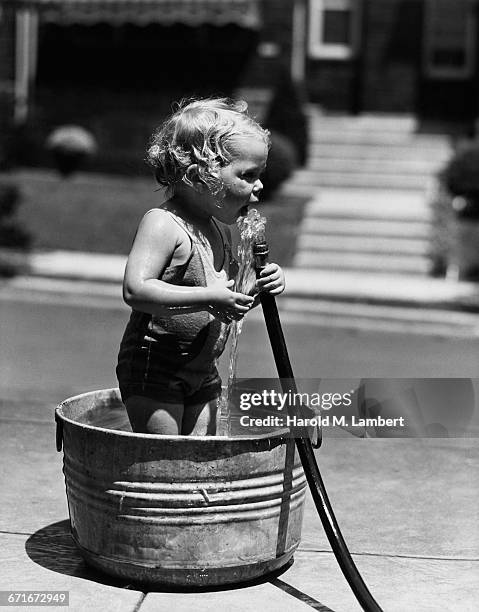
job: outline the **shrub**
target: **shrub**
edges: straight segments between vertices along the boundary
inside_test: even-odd
[[[13,183],[10,182],[0,183],[0,247],[19,248],[27,248],[30,243],[30,234],[19,226],[19,224],[13,218],[20,200],[20,189]]]
[[[18,188],[15,184],[9,182],[7,183],[0,183],[0,219],[4,218],[3,217],[12,215],[16,208],[19,202],[20,198],[20,192]]]
[[[451,255],[452,242],[454,222],[454,215],[451,203],[451,195],[441,178],[437,177],[431,185],[429,191],[427,199],[432,218],[429,247],[429,256],[431,261],[430,274],[435,277],[444,277],[446,274]]]
[[[261,178],[263,185],[262,199],[267,200],[273,196],[275,192],[286,179],[290,177],[297,165],[297,158],[295,148],[289,139],[277,133],[271,132],[271,147],[269,152],[267,165],[264,173]]]
[[[62,176],[67,177],[76,171],[85,160],[96,152],[97,148],[96,142],[94,138],[88,131],[81,127],[73,125],[66,125],[55,129],[50,135],[47,140],[46,147],[52,152],[58,170]]]
[[[30,244],[30,235],[14,221],[9,221],[0,224],[0,247],[23,249],[27,248]]]
[[[460,195],[479,194],[479,142],[470,142],[460,146],[445,167],[441,173],[441,178],[449,191],[454,195]]]
[[[479,277],[479,142],[469,142],[459,146],[449,161],[438,175],[434,189],[430,195],[429,201],[432,213],[432,227],[430,240],[431,274],[435,276],[456,275],[458,278],[477,281]]]
[[[308,126],[307,117],[304,111],[304,103],[303,96],[298,86],[293,81],[288,70],[284,69],[280,70],[279,75],[272,99],[264,123],[265,127],[288,138],[295,148],[297,162],[300,166],[304,166],[307,160],[308,136]]]
[[[458,218],[479,221],[479,142],[469,142],[469,143],[461,145],[441,173],[441,178],[446,188],[452,196],[451,205],[454,213]]]
[[[0,183],[0,249],[4,248],[19,249],[23,250],[29,248],[31,241],[31,235],[25,230],[12,218],[20,201],[20,192],[17,186],[12,183],[8,182],[6,183]],[[14,275],[16,271],[16,267],[10,258],[0,258],[0,276],[10,276]]]
[[[456,216],[460,219],[475,221],[479,221],[479,192],[469,192],[470,193],[461,196],[457,195],[453,197],[451,204],[453,210]]]

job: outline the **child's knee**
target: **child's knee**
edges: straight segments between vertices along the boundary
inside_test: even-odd
[[[137,433],[146,433],[168,435],[178,435],[181,430],[181,426],[183,415],[183,406],[180,404],[170,404],[164,403],[142,396],[132,396],[126,400],[125,404],[128,415],[133,431]]]
[[[216,399],[209,402],[195,405],[191,405],[185,408],[183,418],[182,427],[181,431],[182,435],[187,435],[208,436],[216,434],[217,399]]]

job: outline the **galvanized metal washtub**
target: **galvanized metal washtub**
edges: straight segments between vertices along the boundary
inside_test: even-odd
[[[83,394],[66,400],[56,408],[57,449],[64,451],[64,471],[72,534],[81,553],[89,564],[112,575],[144,583],[189,586],[219,585],[251,580],[282,567],[290,560],[300,541],[306,481],[294,443],[285,430],[260,436],[240,437],[163,436],[125,431],[126,413],[117,388]]]

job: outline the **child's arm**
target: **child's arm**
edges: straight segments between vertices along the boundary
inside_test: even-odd
[[[158,279],[168,265],[175,262],[175,256],[186,260],[191,247],[189,239],[184,238],[176,223],[161,210],[155,210],[145,215],[140,224],[128,260],[124,278],[123,293],[125,302],[136,310],[160,316],[173,310],[188,311],[208,310],[220,318],[228,320],[240,318],[248,312],[253,301],[251,297],[231,290],[232,282],[220,282],[210,287],[189,287],[170,284]]]

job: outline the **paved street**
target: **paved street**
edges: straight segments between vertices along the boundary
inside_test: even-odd
[[[114,370],[118,346],[129,311],[122,303],[118,286],[98,295],[82,290],[80,282],[78,293],[56,293],[31,290],[9,290],[7,286],[2,289],[0,304],[2,332],[2,359],[0,375],[0,389],[5,392],[44,394],[57,400],[64,395],[116,385]],[[407,322],[402,333],[387,334],[383,331],[325,328],[315,323],[310,325],[307,315],[285,314],[282,321],[293,368],[298,378],[425,377],[477,377],[479,370],[479,338],[430,336],[408,332]],[[238,371],[239,377],[271,377],[275,375],[273,359],[260,308],[248,315],[241,338]]]
[[[84,565],[69,537],[61,458],[54,448],[53,406],[64,398],[88,390],[115,386],[114,368],[117,346],[129,312],[116,297],[89,296],[82,292],[59,295],[43,292],[4,290],[0,302],[2,353],[0,368],[2,512],[0,530],[3,579],[1,589],[65,589],[70,591],[70,609],[132,612],[164,609],[205,611],[214,609],[284,611],[314,609],[353,612],[359,609],[333,557],[311,500],[307,501],[302,541],[292,566],[276,579],[249,586],[203,593],[143,592],[133,586],[96,574]],[[477,516],[478,439],[363,440],[347,435],[339,438],[327,436],[317,456],[340,525],[363,577],[385,612],[424,611],[471,612],[476,609],[475,593],[479,567],[479,536]],[[475,339],[325,329],[289,315],[282,320],[296,376],[353,379],[364,377],[474,377],[479,370],[479,341]],[[260,310],[249,315],[240,344],[239,375],[243,377],[274,377],[274,367]]]

